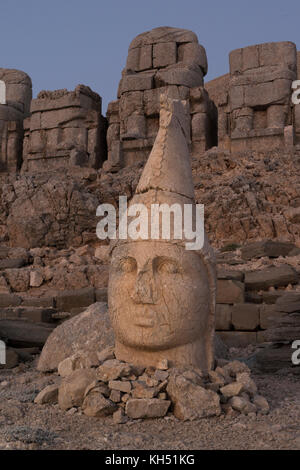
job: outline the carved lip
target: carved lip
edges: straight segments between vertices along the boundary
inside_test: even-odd
[[[137,326],[145,327],[150,328],[154,326],[155,324],[156,313],[152,310],[147,310],[142,313],[140,313],[135,317],[134,324]]]

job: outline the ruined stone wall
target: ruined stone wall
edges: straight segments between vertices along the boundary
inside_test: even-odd
[[[25,135],[23,153],[23,171],[44,171],[70,165],[75,165],[99,168],[106,157],[106,143],[105,139],[106,129],[106,121],[101,114],[101,97],[86,86],[78,85],[72,93],[65,89],[52,92],[44,91],[40,92],[37,99],[32,100],[30,110],[32,115],[24,121]]]
[[[19,169],[22,163],[23,122],[24,118],[28,117],[32,95],[32,85],[30,77],[22,71],[0,68],[0,80],[2,83],[2,98],[0,106],[0,171],[7,171],[14,172]]]
[[[224,150],[230,150],[231,143],[230,142],[230,137],[228,134],[228,130],[230,127],[230,113],[229,94],[230,74],[226,74],[222,76],[210,81],[205,84],[205,88],[207,91],[210,99],[213,101],[217,108],[217,125],[218,147]]]
[[[279,42],[277,43],[266,43],[232,51],[229,56],[230,66],[230,110],[231,116],[229,133],[231,138],[231,149],[235,151],[264,148],[269,150],[273,148],[284,148],[284,128],[292,124],[292,105],[291,101],[292,83],[297,77],[297,64],[296,45],[290,42]]]
[[[190,31],[180,29],[163,27],[142,34],[136,37],[130,45],[125,69],[123,70],[118,92],[118,100],[109,103],[107,114],[109,125],[107,138],[108,150],[108,161],[105,169],[114,170],[147,159],[158,130],[160,94],[164,93],[175,99],[190,100],[192,124],[192,154],[202,153],[216,143],[215,135],[216,110],[203,86],[203,78],[207,72],[207,60],[205,50],[198,42],[196,35]]]

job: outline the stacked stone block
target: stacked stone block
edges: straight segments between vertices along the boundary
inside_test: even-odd
[[[22,171],[41,171],[55,169],[62,166],[75,165],[98,168],[101,166],[106,156],[106,143],[105,139],[106,129],[106,121],[101,114],[101,97],[86,86],[78,85],[72,93],[65,89],[52,92],[46,91],[40,92],[37,98],[31,101],[31,115],[24,123],[25,133],[23,155],[24,162]]]
[[[28,116],[29,112],[32,95],[32,85],[30,77],[26,73],[17,70],[0,68],[1,97],[0,106],[0,171],[5,171],[14,172],[20,168],[22,163],[23,124],[23,120]]]
[[[146,161],[159,128],[159,122],[160,95],[164,93],[175,99],[190,100],[192,123],[192,154],[202,153],[215,142],[213,135],[216,116],[216,110],[203,87],[203,78],[207,72],[207,61],[205,49],[198,42],[196,35],[190,31],[174,28],[162,27],[139,35],[130,44],[126,66],[122,74],[118,92],[118,100],[109,103],[107,114],[109,125],[107,138],[108,148],[108,161],[105,169],[115,170],[139,161]]]

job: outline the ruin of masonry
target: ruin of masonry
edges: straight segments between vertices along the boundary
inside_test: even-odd
[[[204,204],[206,230],[217,257],[217,287],[216,332],[228,347],[267,344],[271,347],[259,351],[256,359],[265,369],[279,368],[290,361],[290,344],[300,331],[299,313],[300,291],[300,190],[299,177],[300,149],[300,105],[293,103],[293,83],[300,79],[300,53],[292,42],[265,43],[234,50],[229,55],[228,73],[205,83],[205,79],[212,56],[207,59],[205,49],[192,31],[162,26],[139,35],[131,42],[115,100],[109,103],[105,117],[101,97],[87,86],[79,85],[73,90],[42,91],[33,100],[31,77],[18,70],[0,69],[0,178],[1,184],[0,219],[0,338],[8,338],[11,347],[41,347],[56,326],[75,319],[90,305],[97,301],[107,301],[108,271],[110,260],[109,246],[96,238],[96,209],[100,203],[109,202],[117,206],[119,195],[133,196],[159,130],[160,99],[162,94],[172,100],[186,100],[190,132],[187,138],[191,160],[195,202]],[[74,352],[71,346],[64,352],[56,345],[56,353],[44,351],[40,360],[40,370],[50,370]],[[112,328],[103,320],[109,333]],[[274,342],[282,347],[272,349]]]

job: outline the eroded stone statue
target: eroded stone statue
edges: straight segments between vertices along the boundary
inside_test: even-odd
[[[137,364],[156,367],[161,360],[167,359],[170,366],[193,366],[205,370],[211,369],[213,362],[213,346],[216,278],[214,256],[206,238],[202,249],[197,251],[186,250],[185,240],[177,240],[172,233],[169,240],[157,239],[118,240],[112,243],[112,258],[110,272],[108,297],[110,314],[115,335],[115,352],[118,359]],[[162,95],[161,100],[160,125],[156,140],[139,182],[136,192],[130,204],[143,203],[148,209],[152,203],[164,204],[195,204],[189,151],[190,121],[186,102],[169,99]]]

